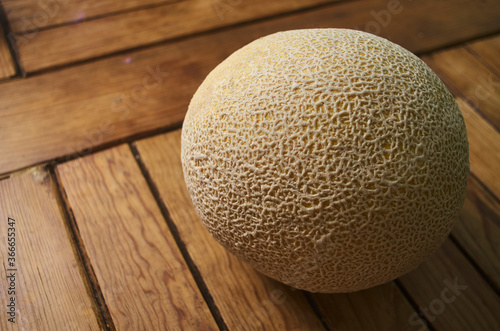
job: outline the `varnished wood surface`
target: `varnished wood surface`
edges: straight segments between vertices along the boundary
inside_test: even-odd
[[[110,312],[113,324],[119,330],[127,329],[136,330],[159,330],[167,325],[173,329],[185,329],[191,327],[201,330],[214,330],[216,325],[179,250],[143,177],[128,146],[122,145],[113,149],[88,156],[65,164],[58,167],[58,173],[83,244]]]
[[[15,74],[15,69],[14,65],[6,39],[1,26],[0,27],[0,80],[11,77]]]
[[[241,329],[298,330],[308,328],[316,330],[322,329],[321,324],[304,297],[301,293],[259,274],[253,269],[224,250],[222,246],[213,243],[213,239],[203,225],[192,205],[184,183],[178,179],[183,178],[180,160],[180,132],[176,131],[165,135],[138,142],[137,147],[141,159],[168,210],[182,240],[199,270],[225,322],[230,329]]]
[[[161,6],[134,11],[44,30],[37,29],[33,32],[25,34],[15,34],[18,44],[22,66],[28,72],[40,70],[48,67],[66,64],[127,49],[226,26],[236,23],[328,2],[336,2],[332,0],[297,0],[292,2],[284,0],[274,1],[213,0],[215,1],[193,0],[170,3]],[[282,22],[286,25],[279,29],[323,27],[356,27],[388,38],[413,51],[421,52],[442,46],[443,43],[450,44],[493,32],[500,28],[500,22],[497,18],[497,14],[500,10],[500,3],[495,0],[476,2],[468,0],[449,0],[437,2],[429,0],[414,2],[403,2],[389,13],[387,0],[375,0],[359,1],[351,0],[291,16]],[[446,15],[452,6],[455,16]],[[274,26],[279,27],[280,22],[273,22]],[[385,11],[388,15],[380,14]]]
[[[316,293],[312,295],[331,330],[358,330],[362,331],[367,330],[414,330],[414,328],[405,317],[409,318],[417,313],[398,287],[393,281],[386,284],[369,289],[353,293],[343,294],[320,294]]]
[[[3,267],[0,272],[0,300],[2,304],[2,314],[0,321],[0,330],[57,330],[82,328],[88,330],[98,330],[100,317],[87,281],[85,273],[81,267],[77,252],[67,222],[61,209],[55,184],[48,171],[40,168],[34,168],[27,172],[16,175],[0,182],[0,217],[1,221],[0,240],[0,257]],[[14,318],[15,323],[9,322],[7,312],[12,297],[18,313]],[[15,229],[10,232],[9,227]],[[9,256],[15,260],[8,260]]]
[[[497,290],[500,290],[500,239],[500,204],[499,200],[479,181],[474,176],[470,176],[467,188],[467,197],[458,221],[452,232],[453,236],[478,265],[481,271],[485,273],[489,280],[493,283]]]
[[[184,117],[190,98],[205,76],[219,63],[234,51],[258,37],[282,30],[310,27],[354,27],[365,28],[375,22],[373,14],[385,10],[386,4],[371,0],[360,2],[342,2],[323,8],[296,13],[195,37],[190,37],[138,51],[133,51],[19,80],[7,81],[0,85],[0,123],[8,120],[16,125],[2,127],[0,134],[0,155],[12,155],[9,159],[0,159],[0,173],[4,173],[56,158],[68,158],[85,155],[113,142],[133,139],[138,136],[179,125]],[[391,22],[385,26],[379,25],[381,35],[402,44],[414,53],[445,46],[467,38],[476,38],[491,31],[500,20],[487,24],[492,9],[465,0],[461,6],[452,5],[455,1],[447,1],[435,10],[430,8],[434,2],[423,3],[413,8],[407,8],[416,2],[408,3],[399,14],[391,16]],[[446,8],[455,8],[458,16],[442,15]],[[38,49],[31,53],[37,60],[41,56]],[[426,21],[420,19],[426,10],[433,17],[426,15]],[[470,11],[470,19],[464,19]]]
[[[500,132],[493,127],[490,123],[481,116],[481,113],[474,111],[470,105],[460,98],[457,101],[462,111],[466,125],[469,143],[469,149],[471,168],[471,172],[480,180],[484,183],[486,183],[497,199],[500,199],[500,167],[500,155],[499,151],[500,141]],[[500,95],[490,97],[500,99]]]
[[[10,23],[12,32],[18,34],[23,34],[31,32],[34,30],[47,29],[55,26],[67,24],[73,24],[103,16],[117,14],[128,11],[133,11],[145,7],[159,5],[180,0],[124,0],[120,1],[108,0],[97,0],[75,1],[64,0],[52,1],[26,0],[17,0],[13,1],[4,1],[3,5]]]
[[[425,62],[432,68],[455,94],[465,100],[470,106],[474,108],[494,126],[500,130],[500,88],[500,75],[491,70],[487,63],[479,55],[469,51],[468,47],[456,47],[424,57]],[[496,60],[490,61],[491,65],[495,65],[500,64],[500,53],[491,48],[490,52],[496,54]]]
[[[500,130],[500,3],[494,0],[422,1],[348,0],[247,1],[243,0],[52,1],[20,0],[1,2],[0,18],[7,18],[0,39],[0,253],[2,266],[0,330],[29,330],[163,330],[496,330],[500,329]],[[206,231],[191,203],[184,184],[180,160],[180,127],[190,98],[209,71],[238,48],[259,37],[281,30],[318,27],[340,27],[355,28],[379,34],[422,56],[453,93],[464,115],[469,141],[471,170],[465,203],[449,239],[417,269],[392,282],[360,292],[345,294],[315,294],[294,289],[260,274],[222,248]],[[17,325],[7,321],[7,233],[8,217],[16,219],[18,262]]]
[[[466,45],[467,49],[475,54],[480,58],[481,58],[484,64],[494,71],[495,75],[498,76],[500,75],[500,61],[499,57],[500,51],[500,36],[493,36],[493,37],[480,40],[469,43]]]
[[[105,17],[94,20],[73,25],[67,25],[51,29],[33,32],[19,37],[19,49],[21,56],[21,62],[27,71],[35,71],[52,66],[65,64],[148,44],[222,27],[232,24],[253,19],[295,10],[325,2],[331,2],[335,0],[279,0],[271,1],[263,0],[245,1],[241,0],[231,1],[221,1],[192,0],[176,2]],[[72,42],[76,38],[79,42]]]
[[[500,320],[495,312],[500,311],[500,299],[476,269],[472,266],[451,241],[447,240],[440,248],[415,270],[400,278],[401,283],[421,309],[423,314],[436,330],[496,330],[500,328]],[[408,321],[413,326],[417,323],[415,317],[410,317]]]

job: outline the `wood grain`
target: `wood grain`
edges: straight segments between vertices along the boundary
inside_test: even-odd
[[[327,0],[266,1],[220,0],[209,1],[201,0],[192,0],[173,3],[164,6],[116,15],[74,25],[69,25],[25,35],[18,39],[21,61],[26,71],[31,72],[58,65],[66,64],[131,48],[145,45],[246,21],[328,2]],[[415,52],[427,51],[480,36],[500,30],[500,21],[497,14],[500,10],[500,3],[495,0],[476,2],[468,0],[443,0],[438,2],[430,0],[411,2],[407,0],[396,2],[399,6],[390,5],[386,0],[369,0],[365,1],[345,1],[316,9],[268,21],[268,29],[261,32],[258,36],[280,30],[319,27],[350,27],[360,29],[383,36]],[[205,54],[211,50],[206,48]]]
[[[16,72],[12,58],[1,26],[0,27],[0,80],[13,76]]]
[[[492,68],[496,73],[498,77],[500,73],[500,37],[499,35],[473,42],[471,42],[466,45],[466,48],[478,57],[482,61],[488,66]]]
[[[21,56],[21,61],[26,71],[30,72],[53,66],[70,63],[127,49],[142,46],[177,37],[184,36],[225,26],[232,24],[300,9],[335,0],[277,0],[273,1],[261,0],[248,1],[238,0],[192,0],[176,2],[151,8],[142,9],[117,15],[105,17],[90,21],[27,34],[18,39],[18,45]],[[36,49],[37,55],[32,54]]]
[[[85,279],[85,274],[76,257],[71,237],[61,211],[54,183],[47,171],[41,168],[33,168],[26,172],[0,181],[0,218],[1,222],[0,239],[0,258],[3,264],[0,273],[0,301],[2,305],[2,314],[0,321],[0,330],[99,330],[98,318],[98,310],[92,299],[92,295]],[[7,307],[11,296],[8,292],[9,285],[6,276],[12,272],[5,269],[16,268],[14,291],[16,306],[15,324],[8,322]],[[7,258],[8,248],[7,233],[15,233],[15,266],[9,266]],[[15,220],[14,231],[8,231],[8,217]]]
[[[57,171],[63,185],[83,242],[116,329],[145,330],[181,329],[194,328],[200,330],[213,330],[217,327],[190,272],[183,259],[128,146],[123,145],[58,166]]]
[[[467,189],[467,196],[461,212],[459,220],[453,229],[452,233],[454,237],[467,252],[494,284],[499,291],[500,289],[500,241],[497,239],[500,238],[500,203],[478,180],[471,176],[469,179]]]
[[[183,120],[188,101],[204,77],[216,64],[221,56],[229,55],[227,50],[205,55],[202,60],[199,55],[204,47],[216,47],[222,40],[199,38],[191,41],[127,55],[122,55],[109,59],[21,80],[14,80],[0,85],[0,142],[0,155],[10,155],[10,158],[0,158],[0,174],[49,159],[65,156],[69,159],[95,151],[95,147],[144,132],[170,126]]]
[[[358,330],[362,331],[371,330],[415,330],[415,328],[408,323],[407,317],[411,315],[415,312],[394,282],[390,282],[367,290],[346,294],[312,294],[317,303],[331,330]]]
[[[487,331],[500,329],[500,319],[498,319],[498,311],[500,311],[500,299],[450,240],[447,240],[440,249],[415,270],[399,279],[406,290],[432,325],[435,330],[468,330]],[[413,314],[405,318],[412,327],[423,326],[420,319],[417,315]]]
[[[500,77],[494,73],[479,59],[470,52],[463,46],[459,46],[454,48],[434,53],[428,56],[422,58],[439,76],[455,95],[459,96],[464,99],[475,108],[480,110],[485,117],[498,129],[500,129],[500,96]]]
[[[500,198],[500,164],[500,155],[498,147],[500,144],[500,133],[482,117],[467,103],[462,98],[457,98],[456,100],[463,114],[466,126],[469,143],[469,155],[471,171],[481,182],[485,183],[497,198]]]
[[[227,323],[229,330],[323,330],[325,325],[332,330],[422,330],[427,329],[406,298],[432,323],[431,330],[499,330],[500,290],[500,114],[500,1],[442,0],[438,1],[336,0],[253,1],[243,0],[125,0],[121,1],[9,0],[1,2],[19,50],[21,69],[29,72],[26,79],[7,79],[17,72],[2,30],[0,34],[0,174],[0,258],[4,266],[0,272],[0,303],[6,308],[6,218],[15,217],[18,249],[18,325],[11,326],[3,309],[0,330],[94,330],[106,328],[98,305],[104,302],[116,329],[184,329],[211,330]],[[131,142],[181,125],[191,96],[210,70],[237,49],[259,37],[282,30],[321,27],[348,27],[375,33],[424,56],[456,96],[467,126],[472,174],[467,189],[467,198],[450,240],[416,270],[394,282],[356,293],[328,295],[302,293],[260,274],[219,246],[204,228],[185,189],[179,158],[180,130],[135,142]],[[56,178],[64,190],[78,244],[69,228],[52,176],[42,167],[30,168],[5,178],[2,174],[50,160],[66,161],[75,156],[79,159],[57,165]],[[84,251],[84,259],[103,295],[97,304],[76,246]],[[145,171],[146,179],[127,145],[98,151],[125,141],[130,141]],[[156,202],[168,207],[167,221]],[[153,183],[153,195],[147,182]]]
[[[329,7],[233,28],[229,30],[182,40],[140,51],[133,52],[17,81],[10,81],[0,85],[0,122],[2,126],[0,133],[0,155],[11,155],[10,159],[0,158],[0,174],[55,158],[79,156],[92,152],[97,147],[181,123],[186,111],[190,98],[208,73],[219,63],[237,49],[257,38],[278,31],[301,27],[350,26],[370,21],[370,2],[356,2],[360,7],[354,7],[348,2]],[[420,6],[402,12],[394,17],[393,22],[382,29],[383,35],[405,43],[410,50],[417,51],[445,44],[485,32],[479,29],[485,25],[474,25],[474,19],[460,21],[462,10],[482,11],[482,5],[473,8],[454,6],[459,14],[439,16],[441,12],[428,9],[428,2],[419,2]],[[420,16],[423,9],[430,11],[427,24],[421,24]],[[420,29],[430,29],[427,38],[418,38]],[[439,21],[449,19],[446,30]],[[147,78],[158,69],[161,73]],[[438,5],[446,7],[447,2],[443,1]],[[403,14],[416,11],[415,16]],[[483,15],[486,21],[489,15]]]
[[[203,225],[192,205],[184,183],[180,161],[180,130],[137,142],[137,149],[154,182],[189,253],[200,272],[228,328],[232,330],[322,330],[323,327],[300,291],[295,290],[260,274],[246,264],[229,253],[213,239]]]
[[[12,31],[20,34],[29,32],[33,29],[45,29],[57,25],[72,23],[73,24],[100,16],[110,15],[114,13],[133,10],[141,7],[161,4],[180,0],[124,0],[120,1],[106,0],[92,0],[80,1],[58,0],[48,0],[44,1],[34,0],[17,0],[13,1],[3,1],[2,3],[6,12]]]
[[[500,195],[500,154],[497,149],[500,144],[500,133],[496,130],[467,103],[462,98],[457,98],[457,102],[462,111],[466,125],[468,135],[471,170],[475,177],[468,178],[467,197],[458,223],[453,232],[454,236],[498,288],[500,288],[500,243],[498,239],[500,235],[500,206],[498,202]],[[487,186],[488,191],[479,183],[477,179]]]

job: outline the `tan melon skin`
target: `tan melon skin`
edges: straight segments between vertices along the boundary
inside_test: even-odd
[[[434,73],[420,59],[401,47],[371,34],[347,29],[313,29],[280,32],[257,40],[235,52],[210,73],[192,98],[182,131],[182,162],[186,184],[196,210],[213,237],[231,252],[245,260],[262,273],[294,287],[314,292],[349,292],[364,289],[390,281],[415,268],[445,240],[452,228],[464,201],[467,178],[469,173],[468,144],[463,117],[453,97]]]

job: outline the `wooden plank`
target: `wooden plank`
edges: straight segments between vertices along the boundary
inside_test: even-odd
[[[500,299],[477,271],[458,250],[456,246],[448,239],[442,247],[414,271],[400,278],[400,282],[419,307],[421,311],[436,330],[500,330],[500,320],[497,315],[500,310]],[[412,327],[423,326],[423,322],[418,315],[413,314],[406,317]]]
[[[45,29],[55,25],[67,24],[70,23],[74,24],[82,20],[86,20],[101,16],[109,15],[114,13],[133,10],[141,7],[161,4],[180,0],[124,0],[120,1],[106,0],[68,1],[70,0],[47,0],[43,1],[35,0],[18,0],[14,1],[3,1],[2,3],[7,15],[11,28],[14,33],[26,33],[36,29]]]
[[[371,2],[355,2],[361,9],[351,8],[350,2],[287,16],[175,42],[102,60],[16,81],[10,81],[0,85],[0,123],[4,124],[0,133],[0,155],[10,155],[11,158],[0,158],[0,173],[4,173],[40,162],[73,154],[83,155],[100,146],[133,136],[178,124],[182,121],[191,97],[206,75],[219,63],[234,51],[256,38],[278,31],[301,27],[348,26],[357,22],[370,22],[370,9],[366,8]],[[477,34],[485,31],[476,30],[475,19],[459,20],[450,19],[446,26],[453,31],[440,28],[439,20],[453,15],[440,15],[440,11],[431,10],[429,2],[419,2],[418,8],[404,8],[382,32],[402,42],[412,51],[416,51],[458,40],[473,32]],[[430,14],[425,16],[429,21],[424,24],[418,17],[404,14],[426,9]],[[481,10],[482,3],[471,9],[465,3],[455,8],[472,11]],[[428,37],[416,39],[420,29],[430,29]],[[161,72],[148,77],[157,70]]]
[[[496,36],[469,43],[467,44],[466,48],[474,53],[479,59],[483,61],[494,70],[497,72],[497,77],[500,72],[500,35],[496,35]]]
[[[454,237],[478,265],[493,283],[499,291],[500,289],[500,241],[497,239],[500,238],[500,202],[477,181],[472,175],[469,179],[467,189],[467,197],[463,206],[459,220],[453,229],[452,233]],[[500,168],[499,164],[496,169]]]
[[[462,98],[457,98],[456,100],[463,114],[466,126],[469,143],[469,155],[471,171],[481,182],[485,183],[490,190],[495,194],[497,198],[500,198],[500,172],[497,170],[500,169],[500,153],[498,153],[498,146],[500,146],[500,133],[482,117],[467,103]]]
[[[13,61],[2,29],[0,25],[0,80],[13,76],[16,72]]]
[[[312,294],[317,303],[330,329],[335,330],[415,330],[415,328],[408,323],[407,317],[412,315],[415,312],[393,281],[386,284],[362,291],[345,294]]]
[[[254,19],[300,9],[335,0],[276,0],[271,2],[266,0],[242,1],[216,0],[212,1],[200,0],[191,0],[172,3],[164,5],[106,17],[90,21],[27,34],[17,38],[22,64],[26,71],[30,72],[53,66],[66,64],[130,48],[142,46],[177,37],[187,35]],[[37,55],[33,57],[32,53],[36,51]]]
[[[301,292],[284,285],[260,274],[251,267],[229,253],[213,239],[203,225],[192,205],[184,183],[180,160],[180,131],[175,131],[167,134],[137,142],[137,150],[169,211],[171,217],[190,255],[197,266],[220,311],[223,318],[229,329],[244,330],[317,330],[324,329]]]
[[[500,144],[500,133],[496,130],[467,103],[462,98],[456,98],[464,118],[468,134],[471,171],[481,182],[488,187],[489,192],[481,186],[475,178],[470,178],[467,190],[467,197],[458,223],[453,232],[454,236],[498,288],[500,288],[500,243],[497,239],[500,235],[500,206],[498,202],[500,195],[500,156],[497,149]]]
[[[22,36],[18,41],[22,64],[28,73],[53,66],[66,64],[131,48],[158,42],[253,19],[265,17],[322,3],[328,0],[265,1],[219,0],[212,1],[194,0],[178,2],[155,8],[142,10],[42,31]],[[415,52],[427,51],[500,30],[500,21],[497,13],[500,12],[500,3],[495,0],[486,0],[479,3],[468,0],[444,0],[437,2],[432,0],[391,2],[384,0],[369,0],[365,1],[348,1],[277,19],[267,23],[273,26],[267,32],[289,29],[321,27],[356,27],[385,37]]]
[[[92,151],[98,146],[139,133],[173,125],[182,121],[190,98],[207,73],[235,48],[224,49],[225,43],[240,45],[246,41],[238,41],[242,36],[227,32],[212,38],[201,37],[127,55],[123,55],[104,60],[25,79],[2,84],[0,90],[0,123],[4,124],[0,133],[0,154],[12,156],[0,159],[0,174],[45,160],[76,153],[83,155]],[[204,48],[215,50],[200,57]]]
[[[459,46],[454,48],[434,53],[429,56],[423,57],[423,60],[434,70],[450,89],[454,94],[467,100],[474,108],[479,109],[488,120],[498,129],[500,129],[500,97],[500,76],[496,76],[487,66],[471,53],[463,46]]]
[[[99,330],[98,310],[92,298],[91,291],[85,278],[85,272],[76,257],[76,251],[60,207],[55,186],[48,172],[41,168],[35,168],[25,172],[0,181],[0,218],[1,222],[0,239],[0,256],[3,266],[0,272],[0,301],[2,305],[2,314],[0,321],[0,330]],[[13,251],[15,260],[8,260],[9,249],[8,238],[16,238],[10,241],[15,245]],[[11,301],[14,297],[15,316],[5,314],[11,309],[6,307]],[[15,324],[8,321],[12,316]],[[13,222],[12,226],[8,225],[8,221]],[[15,276],[7,279],[12,274]],[[6,269],[17,269],[12,271]]]
[[[114,323],[116,329],[147,330],[180,329],[194,328],[204,330],[215,330],[217,327],[190,272],[183,259],[152,195],[127,145],[123,145],[98,153],[57,166],[57,171],[63,185],[83,242]]]

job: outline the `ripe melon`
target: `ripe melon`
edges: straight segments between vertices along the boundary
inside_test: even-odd
[[[453,97],[434,73],[421,60],[405,49],[382,38],[363,32],[345,29],[311,29],[281,32],[258,39],[232,54],[209,74],[192,98],[182,129],[182,162],[185,181],[194,205],[206,227],[219,243],[266,275],[297,288],[315,292],[349,292],[363,289],[390,281],[415,268],[447,238],[463,203],[469,168],[467,136],[463,117]]]

